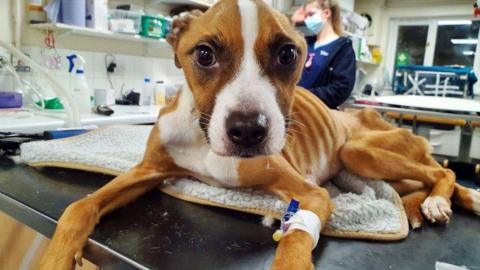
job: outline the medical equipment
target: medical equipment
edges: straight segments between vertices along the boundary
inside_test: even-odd
[[[423,95],[432,96],[455,97],[460,97],[465,98],[469,96],[473,98],[473,85],[477,82],[477,78],[472,69],[468,68],[429,66],[407,65],[401,65],[396,67],[393,80],[393,89],[397,94],[410,95]]]
[[[6,59],[0,56],[0,71],[3,71],[9,77],[13,78],[13,85],[10,86],[11,89],[5,89],[8,91],[3,91],[2,97],[0,99],[0,108],[19,108],[26,105],[31,107],[35,107],[40,109],[44,109],[43,97],[40,90],[38,91],[39,88],[34,86],[26,80],[19,77],[14,66]]]
[[[50,83],[53,87],[53,90],[57,96],[61,98],[65,107],[66,117],[66,123],[65,123],[67,127],[77,127],[81,125],[80,118],[77,107],[72,98],[64,88],[42,67],[35,62],[20,51],[8,43],[0,40],[0,46],[4,48],[22,61],[30,66],[34,70],[38,72],[46,78]]]

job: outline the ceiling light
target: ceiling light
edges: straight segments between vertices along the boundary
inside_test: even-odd
[[[470,20],[440,20],[442,21],[438,21],[438,25],[471,25],[472,23],[472,21]]]
[[[478,43],[478,39],[451,39],[451,42],[456,45],[463,44],[472,45],[476,45]]]
[[[475,54],[475,52],[473,51],[463,51],[463,54],[467,56],[471,56]]]

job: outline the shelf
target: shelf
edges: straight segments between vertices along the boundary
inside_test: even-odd
[[[41,30],[51,30],[57,32],[58,38],[68,35],[74,35],[91,37],[95,37],[107,39],[147,44],[153,49],[169,48],[169,46],[165,39],[156,39],[144,37],[139,35],[125,34],[99,30],[89,28],[74,26],[58,23],[43,23],[41,24],[30,24],[30,28]]]
[[[146,2],[150,4],[166,4],[179,6],[184,5],[193,6],[203,8],[208,8],[212,6],[216,1],[214,0],[147,0]]]

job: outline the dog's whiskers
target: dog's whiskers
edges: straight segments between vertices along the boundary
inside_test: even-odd
[[[288,121],[293,124],[297,124],[303,126],[303,127],[307,127],[306,125],[298,120],[291,118],[287,118],[287,122]]]

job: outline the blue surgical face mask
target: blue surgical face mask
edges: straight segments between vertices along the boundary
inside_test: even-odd
[[[321,32],[325,24],[320,12],[316,12],[315,14],[306,18],[304,22],[305,22],[305,25],[310,32],[315,35]]]

